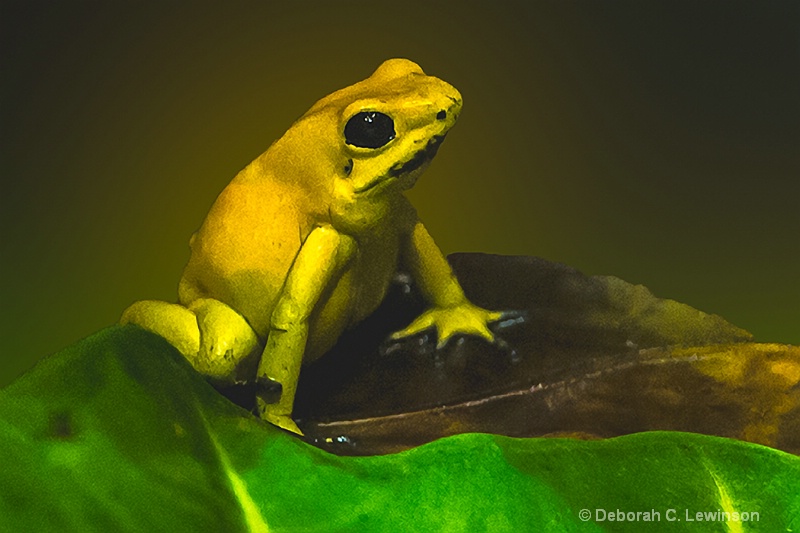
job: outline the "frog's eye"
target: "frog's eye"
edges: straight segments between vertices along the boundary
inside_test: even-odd
[[[380,148],[395,138],[394,122],[388,115],[378,112],[370,111],[368,112],[360,112],[349,119],[344,129],[344,134],[346,143],[357,147],[366,148]]]

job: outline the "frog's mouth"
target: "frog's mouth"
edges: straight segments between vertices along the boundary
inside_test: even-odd
[[[446,134],[431,137],[424,148],[414,153],[411,158],[404,162],[393,165],[385,175],[361,187],[354,190],[355,193],[362,194],[375,188],[380,185],[384,185],[394,181],[399,178],[406,176],[419,169],[432,160],[436,154],[446,135]]]
[[[442,134],[431,138],[423,149],[418,151],[408,160],[402,163],[398,163],[391,167],[387,177],[396,178],[408,174],[418,169],[427,163],[431,161],[436,154],[446,135]]]

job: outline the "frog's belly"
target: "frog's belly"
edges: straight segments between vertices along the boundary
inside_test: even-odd
[[[345,273],[336,285],[317,307],[310,320],[308,341],[305,354],[305,362],[314,361],[331,349],[344,331],[356,325],[376,310],[384,298],[396,267],[391,261],[386,261],[382,268],[359,268],[359,264]],[[371,267],[378,266],[372,262]]]
[[[303,360],[307,363],[317,359],[333,347],[341,334],[346,330],[349,325],[353,304],[352,294],[353,278],[352,273],[346,273],[329,294],[324,296],[324,301],[319,302],[309,320],[309,335]]]

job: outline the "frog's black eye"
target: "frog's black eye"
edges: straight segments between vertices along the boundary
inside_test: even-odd
[[[385,145],[395,137],[394,122],[389,116],[379,112],[369,111],[371,112],[360,112],[350,118],[345,126],[344,133],[346,143],[357,147],[366,148],[379,148]]]

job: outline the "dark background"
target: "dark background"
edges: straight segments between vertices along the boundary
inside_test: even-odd
[[[459,88],[466,101],[461,121],[410,196],[443,250],[535,255],[574,266],[588,274],[612,274],[650,288],[653,292],[723,316],[767,342],[800,342],[800,2],[412,2],[116,2],[3,0],[0,15],[2,46],[2,202],[0,386],[32,366],[38,359],[115,322],[126,305],[143,298],[175,300],[178,279],[188,256],[188,239],[226,183],[320,97],[368,76],[384,58],[406,57]]]

